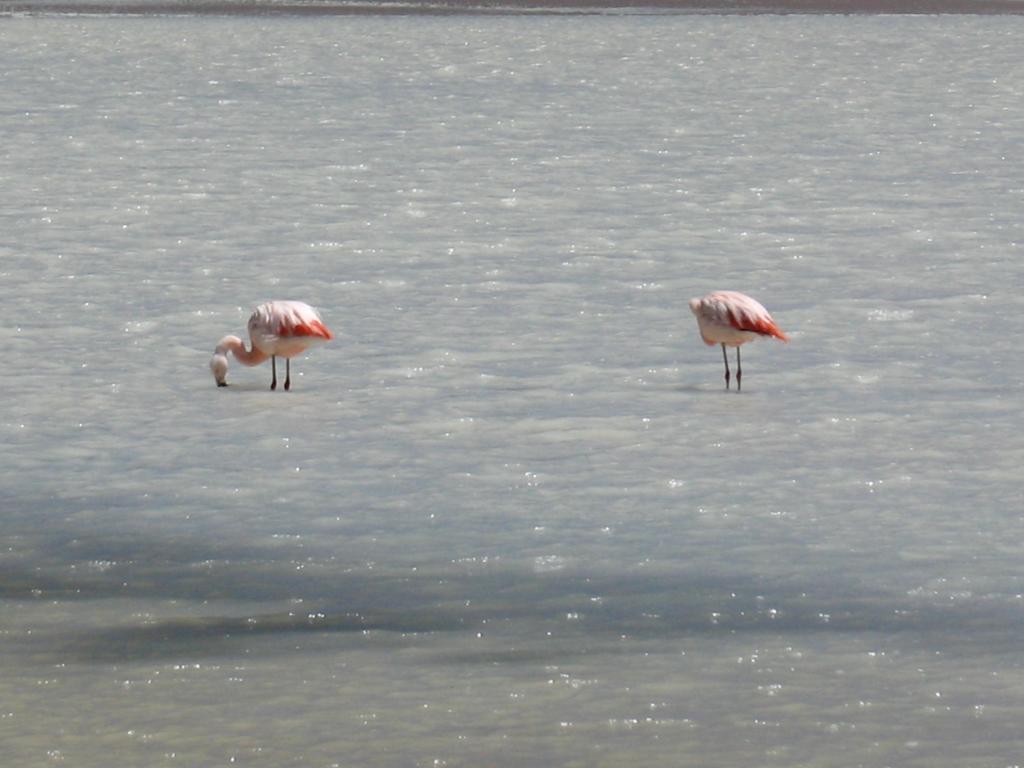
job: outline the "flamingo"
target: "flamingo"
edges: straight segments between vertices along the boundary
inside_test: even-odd
[[[741,390],[740,346],[761,336],[774,337],[786,343],[789,338],[776,324],[764,306],[751,297],[737,291],[716,291],[699,298],[690,299],[689,305],[697,320],[703,341],[708,345],[721,344],[725,366],[725,382],[728,390],[730,381],[730,373],[726,346],[736,347],[736,377],[737,391]]]
[[[317,311],[307,304],[299,301],[277,300],[263,303],[256,307],[248,321],[251,349],[246,349],[244,343],[239,337],[232,335],[225,336],[218,343],[209,364],[218,387],[227,386],[228,356],[229,350],[244,365],[255,366],[270,358],[272,363],[272,379],[270,389],[275,390],[277,386],[276,356],[285,357],[286,365],[285,390],[290,390],[290,359],[300,354],[313,344],[324,342],[333,338],[331,331],[324,325]]]

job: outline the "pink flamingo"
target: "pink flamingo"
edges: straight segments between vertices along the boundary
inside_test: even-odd
[[[737,391],[741,390],[740,346],[761,336],[775,337],[785,342],[789,339],[776,324],[764,306],[749,296],[735,291],[716,291],[699,298],[690,299],[689,305],[697,320],[703,341],[708,345],[721,344],[725,366],[726,389],[729,389],[730,375],[726,346],[736,347],[736,375]]]
[[[286,361],[286,376],[283,389],[290,390],[290,359],[300,354],[313,344],[324,342],[333,338],[331,331],[324,325],[317,311],[304,302],[277,300],[258,305],[248,320],[248,329],[251,341],[251,349],[247,350],[242,340],[238,336],[228,335],[220,340],[210,361],[210,368],[219,387],[227,386],[228,356],[229,350],[244,365],[255,366],[270,358],[272,362],[272,380],[270,389],[275,390],[277,385],[276,356],[283,356]]]

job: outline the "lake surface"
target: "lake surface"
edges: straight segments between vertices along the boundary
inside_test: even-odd
[[[610,15],[589,16],[11,17],[0,19],[0,324],[6,372],[0,418],[0,736],[6,765],[361,766],[1011,766],[1024,756],[1024,515],[1022,422],[1024,241],[1024,19],[1017,17]],[[293,391],[269,391],[269,368],[231,367],[228,389],[217,389],[206,365],[220,336],[243,333],[251,308],[267,298],[298,298],[318,307],[338,338],[293,362]],[[701,343],[687,300],[717,288],[744,290],[763,302],[792,340],[744,347],[744,392],[725,391],[720,350]]]

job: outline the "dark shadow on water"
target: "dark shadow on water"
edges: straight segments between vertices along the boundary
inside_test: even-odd
[[[670,391],[695,395],[710,396],[716,395],[727,396],[743,395],[744,391],[737,392],[734,388],[728,390],[723,386],[713,386],[709,384],[690,384],[686,385],[675,385],[670,387]]]
[[[281,379],[279,377],[277,390],[270,390],[269,380],[259,383],[251,382],[237,383],[233,381],[222,387],[218,387],[211,382],[211,387],[223,394],[240,394],[245,393],[250,394],[255,392],[286,396],[299,394],[309,391],[315,391],[319,388],[315,384],[303,386],[303,382],[295,382],[293,377],[293,383],[290,390],[285,390]]]
[[[393,633],[397,638],[463,629],[459,617],[426,612],[339,613],[289,611],[280,613],[258,614],[247,616],[209,616],[164,620],[85,631],[54,644],[53,651],[62,658],[92,663],[111,663],[166,659],[215,657],[235,654],[266,637],[298,635]],[[367,643],[379,644],[380,640],[366,640]]]
[[[617,569],[615,565],[537,573],[530,565],[420,566],[416,568],[353,570],[335,562],[305,562],[300,570],[280,550],[259,554],[219,550],[217,559],[184,559],[190,545],[136,541],[132,559],[110,565],[0,566],[0,596],[8,600],[66,603],[124,598],[132,601],[118,622],[98,627],[71,626],[51,633],[34,632],[24,649],[36,659],[101,663],[293,652],[293,643],[273,639],[302,635],[321,648],[336,649],[338,637],[367,645],[424,646],[423,635],[486,632],[492,641],[483,652],[454,641],[434,656],[443,663],[533,663],[600,653],[622,653],[624,638],[657,643],[695,636],[726,639],[752,633],[782,637],[872,633],[955,647],[1014,652],[1024,627],[1024,613],[1009,594],[959,602],[882,592],[869,593],[828,574],[806,575],[799,579],[771,580],[744,573],[709,575],[691,572]],[[180,615],[158,619],[138,617],[138,602],[152,602],[159,612],[174,611],[172,600],[184,603]],[[253,613],[245,613],[244,603],[253,603]]]
[[[1017,651],[1024,624],[1021,577],[1009,576],[999,593],[952,599],[947,595],[910,595],[899,589],[865,590],[848,571],[805,563],[785,578],[745,572],[740,564],[718,566],[712,574],[699,564],[637,567],[615,562],[538,572],[531,562],[361,564],[335,559],[334,553],[284,542],[238,542],[207,537],[65,527],[66,501],[7,506],[4,535],[8,546],[0,563],[0,602],[53,606],[56,626],[6,635],[3,642],[36,659],[103,663],[231,655],[244,650],[262,654],[289,653],[294,645],[274,639],[301,635],[326,648],[345,636],[355,643],[424,646],[423,635],[486,635],[509,642],[470,653],[465,643],[453,640],[437,659],[455,663],[512,663],[587,654],[621,652],[623,638],[659,642],[695,636],[725,639],[746,634],[801,635],[895,634],[954,647]],[[91,498],[89,503],[115,507],[132,501]],[[115,617],[100,626],[88,619],[91,615]]]
[[[229,382],[225,387],[217,387],[218,391],[224,394],[236,394],[250,392],[270,392],[269,384],[243,383]]]

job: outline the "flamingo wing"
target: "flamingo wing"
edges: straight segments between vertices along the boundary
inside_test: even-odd
[[[779,328],[763,305],[747,295],[737,292],[729,291],[719,293],[714,296],[719,300],[726,322],[734,329],[777,338],[783,341],[788,341],[786,334]]]
[[[325,341],[333,338],[332,334],[319,318],[290,322],[284,319],[277,328],[277,335],[283,338],[295,338],[308,337],[312,339],[321,339]]]
[[[294,339],[307,337],[311,340],[330,340],[332,335],[329,329],[325,326],[316,310],[307,304],[295,301],[277,301],[269,302],[268,323],[274,334],[282,338]]]
[[[333,334],[322,321],[316,310],[303,302],[277,300],[263,303],[254,310],[248,324],[251,338],[256,345],[272,354],[279,353],[284,354],[283,349],[298,349],[313,343],[327,341],[333,338]]]

